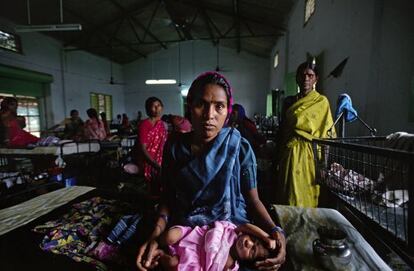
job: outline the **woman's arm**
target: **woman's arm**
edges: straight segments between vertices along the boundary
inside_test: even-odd
[[[157,253],[156,254],[159,244],[157,240],[160,235],[164,232],[166,228],[168,223],[169,211],[168,207],[165,205],[161,205],[159,209],[158,216],[153,230],[150,236],[144,244],[139,248],[137,257],[136,262],[138,270],[146,270],[153,266],[154,266],[154,261],[156,261]]]
[[[161,165],[159,164],[153,159],[152,158],[149,153],[148,153],[146,144],[139,144],[142,152],[144,156],[144,159],[155,168],[157,169],[161,169]]]
[[[267,229],[272,239],[276,240],[276,249],[278,249],[277,255],[275,258],[267,259],[263,261],[259,261],[255,264],[261,271],[261,268],[265,269],[268,267],[272,267],[277,270],[285,261],[286,253],[286,240],[283,232],[280,231],[271,218],[269,214],[263,204],[259,198],[256,187],[248,191],[247,196],[247,202],[249,210],[255,220],[262,228]]]

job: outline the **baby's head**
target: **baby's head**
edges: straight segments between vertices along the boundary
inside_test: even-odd
[[[234,252],[235,260],[239,261],[242,265],[247,266],[253,266],[254,263],[259,260],[263,260],[269,257],[271,253],[269,249],[265,245],[263,241],[256,237],[251,235],[245,234],[240,234],[236,240],[233,246],[234,248]]]

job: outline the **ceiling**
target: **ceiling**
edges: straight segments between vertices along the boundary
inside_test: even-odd
[[[231,48],[239,52],[243,51],[262,57],[267,57],[271,51],[278,38],[283,35],[289,14],[295,2],[295,0],[145,0],[17,0],[9,0],[0,2],[0,16],[8,19],[17,24],[27,25],[29,20],[28,14],[30,9],[30,21],[32,25],[65,23],[78,23],[82,25],[82,31],[42,32],[61,41],[64,45],[66,50],[83,50],[104,57],[121,64],[128,63],[147,56],[156,51],[169,48],[173,43],[188,40],[203,40]]]

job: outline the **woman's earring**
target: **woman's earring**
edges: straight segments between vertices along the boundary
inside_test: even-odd
[[[317,83],[313,84],[313,88],[311,89],[316,90],[316,84]]]

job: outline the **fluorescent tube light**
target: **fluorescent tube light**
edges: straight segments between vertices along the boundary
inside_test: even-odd
[[[53,31],[78,31],[82,30],[82,25],[80,24],[56,24],[54,25],[17,25],[15,29],[17,33],[18,32],[34,32]]]
[[[146,79],[145,84],[149,85],[153,85],[170,84],[176,84],[176,80],[172,79],[161,79],[157,80],[153,79],[151,80],[147,80]]]

